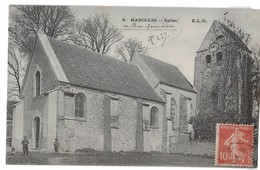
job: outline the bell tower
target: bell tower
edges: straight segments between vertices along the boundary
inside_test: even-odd
[[[250,76],[250,51],[238,36],[232,31],[218,21],[215,20],[211,26],[200,47],[195,58],[194,86],[197,91],[197,101],[196,105],[198,114],[214,114],[218,112],[233,112],[237,114],[241,113],[242,106],[244,93],[250,96],[250,89],[246,89],[248,83],[248,78]]]

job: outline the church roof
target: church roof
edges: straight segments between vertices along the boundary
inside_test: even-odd
[[[164,102],[162,99],[155,91],[149,83],[144,77],[140,71],[137,66],[114,59],[105,55],[100,54],[84,49],[80,47],[56,40],[48,37],[48,39],[54,52],[57,57],[64,72],[70,84],[104,91],[109,92],[121,94],[148,100],[160,102]]]
[[[193,88],[193,87],[185,77],[176,66],[166,63],[154,58],[144,55],[139,54],[139,55],[135,57],[140,57],[147,65],[152,71],[159,80],[159,82],[167,85],[192,92],[196,92]]]

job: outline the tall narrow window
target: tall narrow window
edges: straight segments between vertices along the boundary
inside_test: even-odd
[[[206,62],[207,64],[211,63],[211,55],[207,55],[206,58]]]
[[[176,103],[176,102],[174,98],[171,98],[171,114],[170,115],[172,120],[176,119],[175,118],[176,112],[176,106],[177,108]]]
[[[80,93],[79,92],[76,96],[75,101],[75,116],[78,117],[83,117],[84,115],[84,106],[86,98],[85,98],[84,94]]]
[[[38,70],[35,75],[35,96],[39,96],[40,94],[40,85],[41,81],[40,83],[41,80],[40,73]]]
[[[219,64],[222,60],[222,52],[218,52],[216,55],[217,59],[217,61]]]
[[[151,108],[150,121],[150,126],[152,126],[157,127],[158,125],[158,108],[154,106],[154,107]]]
[[[111,121],[111,127],[114,128],[118,129],[119,127],[119,122],[118,107],[118,99],[111,99],[110,101],[110,105]]]
[[[189,115],[194,115],[192,114],[193,112],[193,105],[191,103],[190,108],[190,112],[191,114]]]
[[[171,112],[170,116],[171,114],[172,125],[172,129],[175,129],[176,123],[176,117],[175,119],[176,116],[177,106],[176,102],[174,98],[171,98]]]

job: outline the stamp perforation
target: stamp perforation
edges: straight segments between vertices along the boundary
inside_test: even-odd
[[[214,164],[215,166],[219,166],[226,167],[224,166],[239,167],[253,167],[253,147],[252,149],[254,142],[253,136],[254,130],[254,124],[242,124],[224,123],[217,123],[216,126],[216,130],[215,147],[215,157]],[[250,141],[251,152],[249,156],[248,154],[248,158],[250,155],[251,164],[243,164],[243,162],[239,163],[219,163],[218,158],[219,160],[219,154],[220,136],[220,126],[236,126],[233,128],[238,129],[238,127],[247,127],[245,126],[252,128],[251,137],[249,141]],[[232,143],[232,146],[229,146],[235,148],[235,145],[239,144],[237,143]],[[235,133],[237,132],[234,132],[231,136]],[[240,136],[239,138],[241,138]],[[242,133],[243,135],[243,132]]]

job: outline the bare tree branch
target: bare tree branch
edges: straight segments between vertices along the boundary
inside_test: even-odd
[[[11,15],[11,20],[9,30],[9,34],[10,38],[12,38],[14,43],[21,53],[27,55],[31,53],[33,47],[33,43],[37,32],[41,32],[51,37],[56,38],[66,35],[70,34],[73,28],[74,24],[74,15],[69,7],[61,6],[42,6],[20,5],[16,5],[14,11]]]
[[[120,44],[116,49],[116,53],[126,62],[131,62],[133,57],[136,53],[142,53],[142,54],[146,52],[146,47],[143,46],[141,41],[139,41],[135,38],[131,37],[125,41]]]
[[[88,18],[82,21],[77,22],[76,27],[75,33],[67,39],[77,45],[81,46],[84,48],[89,49],[98,53],[106,54],[111,48],[111,46],[122,39],[121,31],[112,24],[108,15],[104,14],[100,15],[96,14],[95,16],[91,17]]]

